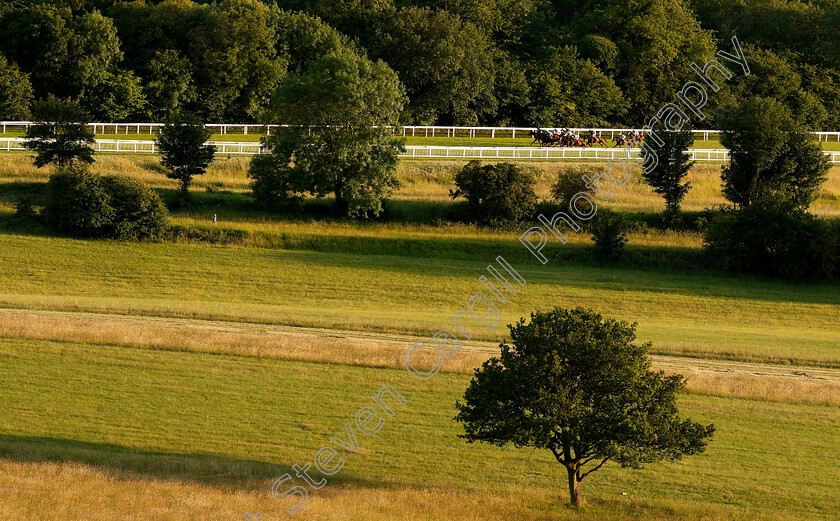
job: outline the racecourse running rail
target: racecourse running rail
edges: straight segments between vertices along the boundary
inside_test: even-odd
[[[480,137],[487,138],[508,138],[527,137],[534,127],[471,127],[449,126],[400,126],[397,133],[405,137],[449,137],[472,138]],[[161,123],[111,123],[97,122],[86,124],[97,134],[142,134],[153,135],[165,124]],[[228,124],[205,124],[204,126],[221,135],[236,134],[271,134],[271,129],[286,126],[284,125]],[[594,130],[600,135],[612,139],[616,136],[634,130],[644,133],[645,129],[620,128],[602,128],[585,127],[568,129],[579,133]],[[23,131],[35,123],[28,121],[1,121],[0,126],[3,134]],[[720,130],[691,130],[695,139],[707,140],[719,137]],[[840,142],[840,132],[813,132],[821,142]],[[544,127],[549,129],[559,127]]]
[[[587,160],[598,161],[620,159],[629,157],[639,157],[641,150],[637,148],[620,148],[576,147],[572,148],[560,147],[484,147],[406,146],[400,157],[407,158],[446,159],[504,159],[527,160]],[[94,151],[104,153],[157,153],[156,142],[152,140],[95,139]],[[209,141],[217,147],[217,154],[226,155],[254,155],[263,153],[263,144],[255,142]],[[729,151],[725,149],[688,149],[692,160],[702,162],[725,162],[729,160]],[[24,151],[25,138],[0,138],[0,151]],[[825,151],[831,163],[840,164],[840,152]]]

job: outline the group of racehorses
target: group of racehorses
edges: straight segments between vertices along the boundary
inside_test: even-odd
[[[529,133],[534,140],[531,144],[537,143],[541,146],[584,147],[592,147],[598,145],[604,147],[608,147],[606,140],[592,132],[585,135],[580,135],[570,132],[558,133],[543,129],[537,128]],[[614,147],[618,147],[640,143],[644,140],[644,135],[640,133],[632,134],[628,135],[623,134],[618,137],[613,139]]]

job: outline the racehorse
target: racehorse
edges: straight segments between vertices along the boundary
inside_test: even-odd
[[[606,141],[602,137],[590,134],[584,137],[585,141],[588,146],[592,146],[595,144],[599,144],[603,147],[607,147]]]
[[[576,139],[572,134],[568,134],[561,139],[561,145],[565,147],[586,147],[586,143],[582,140],[578,138]]]
[[[561,143],[562,139],[561,137],[552,135],[550,132],[538,128],[538,129],[530,131],[529,134],[533,139],[531,146],[535,143],[539,143],[539,146],[553,146]]]
[[[617,147],[621,147],[627,145],[632,145],[638,143],[642,143],[644,140],[644,134],[638,134],[638,136],[630,136],[624,139],[620,137],[614,139],[615,145]]]

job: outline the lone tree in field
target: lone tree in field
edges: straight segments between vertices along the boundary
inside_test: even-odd
[[[459,412],[455,419],[464,425],[467,442],[480,441],[502,446],[512,443],[516,447],[531,447],[549,450],[567,470],[571,505],[582,506],[580,482],[612,459],[624,467],[639,468],[643,463],[701,453],[715,428],[678,418],[675,395],[686,383],[681,375],[666,376],[661,372],[651,372],[647,352],[649,345],[634,345],[635,326],[602,317],[591,310],[557,308],[551,311],[532,313],[529,325],[523,319],[510,327],[512,345],[501,343],[501,356],[490,359],[477,370],[464,396],[464,403],[456,403]]]
[[[178,112],[163,128],[157,138],[157,146],[161,155],[161,164],[168,169],[167,177],[177,180],[181,183],[182,196],[185,201],[193,176],[204,174],[209,164],[213,161],[217,146],[205,144],[212,134],[196,117],[190,114]]]
[[[56,164],[60,169],[75,162],[90,164],[94,162],[93,153],[94,134],[86,126],[89,117],[76,100],[60,99],[50,94],[47,99],[35,103],[32,110],[36,123],[28,127],[26,133],[27,141],[24,146],[36,153],[34,164],[39,168],[49,164]]]
[[[268,119],[290,125],[274,129],[265,143],[270,152],[269,157],[255,157],[249,170],[255,198],[265,206],[282,206],[308,192],[320,198],[332,193],[338,213],[352,217],[366,218],[378,216],[383,209],[383,201],[399,184],[395,173],[402,140],[394,138],[393,130],[387,127],[397,125],[404,102],[403,88],[396,74],[382,61],[373,62],[349,50],[335,50],[310,64],[306,74],[288,76],[277,92]]]
[[[691,187],[690,183],[681,183],[694,164],[690,159],[690,155],[687,151],[693,144],[693,138],[690,131],[686,130],[677,132],[663,131],[656,134],[662,141],[661,145],[652,139],[645,143],[645,147],[655,154],[658,160],[654,167],[643,171],[642,176],[647,183],[665,200],[667,213],[673,215],[678,213],[682,201]]]
[[[816,199],[821,185],[825,181],[830,165],[819,144],[803,125],[794,119],[789,109],[774,99],[755,97],[736,105],[721,109],[717,116],[721,131],[721,143],[730,150],[730,162],[722,169],[723,196],[738,207],[743,208],[768,195],[779,197],[804,210]]]

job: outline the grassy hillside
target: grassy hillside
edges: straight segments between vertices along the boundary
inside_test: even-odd
[[[562,519],[664,519],[773,518],[778,511],[797,519],[827,519],[840,507],[835,492],[840,485],[840,473],[831,462],[840,434],[836,427],[836,408],[771,403],[760,401],[683,396],[680,407],[695,420],[717,424],[719,431],[706,454],[677,462],[652,465],[638,472],[608,466],[585,483],[584,491],[594,507],[579,517],[554,504],[562,490],[561,472],[547,454],[466,444],[457,437],[460,428],[451,421],[454,403],[467,384],[467,376],[443,374],[428,382],[417,381],[402,371],[290,362],[237,356],[178,353],[65,343],[5,340],[0,343],[5,414],[0,418],[2,471],[15,474],[11,497],[1,503],[0,513],[35,513],[47,517],[68,507],[36,495],[14,494],[34,468],[57,472],[48,462],[67,462],[58,483],[44,482],[37,487],[45,492],[89,494],[93,518],[142,516],[162,490],[170,489],[154,505],[155,519],[187,519],[189,515],[210,519],[241,515],[246,510],[282,515],[267,493],[272,479],[288,471],[291,464],[306,462],[381,385],[393,385],[409,400],[377,435],[360,438],[360,453],[346,457],[346,467],[326,489],[315,494],[306,519],[348,519],[348,513],[337,508],[355,496],[354,511],[368,519],[403,519],[406,514],[394,515],[406,496],[415,496],[417,513],[428,512],[434,520],[466,496],[468,502],[490,502],[463,518],[535,519],[550,515]],[[61,487],[54,486],[72,476],[73,482]],[[63,519],[80,519],[77,513]]]
[[[403,184],[378,222],[358,223],[335,219],[327,201],[307,202],[300,214],[274,214],[255,207],[248,193],[247,159],[218,160],[193,186],[193,207],[172,213],[173,233],[158,242],[127,243],[60,238],[38,223],[13,217],[13,203],[24,195],[40,199],[50,170],[33,168],[23,154],[0,154],[0,307],[0,519],[147,520],[235,519],[247,511],[278,519],[286,515],[268,493],[272,480],[306,462],[382,384],[394,385],[410,400],[378,435],[361,439],[362,448],[326,488],[313,495],[301,518],[320,520],[616,520],[831,519],[840,507],[840,473],[831,461],[840,436],[837,419],[840,397],[840,283],[799,284],[717,274],[703,267],[699,231],[666,231],[657,223],[663,202],[635,179],[607,206],[634,215],[628,255],[623,265],[594,259],[588,234],[571,234],[569,244],[546,248],[553,260],[543,267],[517,242],[521,230],[493,230],[459,222],[460,206],[447,197],[458,162],[402,162],[398,173]],[[580,305],[638,324],[639,341],[652,341],[654,367],[690,378],[679,404],[686,415],[719,428],[707,454],[631,472],[610,464],[583,483],[589,506],[578,513],[565,508],[564,475],[545,453],[465,444],[457,435],[453,405],[467,385],[471,371],[496,352],[508,324],[535,309]],[[501,312],[500,326],[492,331],[465,320],[475,337],[436,378],[421,383],[399,368],[404,348],[438,331],[482,286],[477,279],[498,254],[508,259],[528,282]],[[93,169],[103,173],[121,172],[144,181],[169,198],[176,187],[152,156],[100,156]],[[719,165],[694,168],[686,206],[693,220],[707,207],[719,203]],[[814,209],[823,216],[840,216],[840,168],[834,168]],[[538,164],[538,192],[544,198],[561,164]]]
[[[366,255],[166,243],[119,243],[1,234],[0,246],[3,256],[0,284],[0,305],[41,309],[100,311],[259,322],[426,335],[438,330],[481,286],[477,280],[493,257],[493,247],[486,247],[487,257],[464,260],[388,255]],[[510,303],[500,309],[506,323],[536,308],[587,306],[640,324],[640,338],[654,341],[658,352],[734,358],[840,365],[840,330],[836,327],[840,314],[840,293],[836,284],[802,285],[710,275],[657,272],[559,263],[542,266],[535,261],[514,263],[528,283]],[[505,335],[502,327],[490,332],[474,327],[478,340],[499,340]]]

